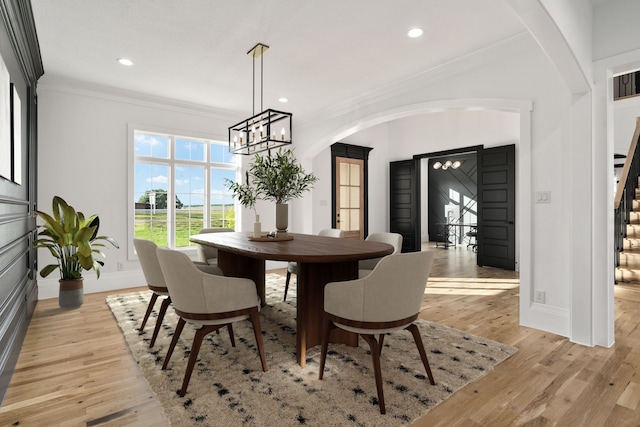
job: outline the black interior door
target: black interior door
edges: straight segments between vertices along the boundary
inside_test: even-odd
[[[515,270],[515,145],[510,145],[480,150],[478,158],[478,248],[477,263],[481,266],[488,266],[511,270]]]
[[[420,237],[421,233],[420,226],[420,211],[419,196],[420,190],[419,167],[419,160],[409,160],[390,162],[390,232],[398,233],[403,236],[403,241],[402,252],[413,252],[421,250],[421,246]]]

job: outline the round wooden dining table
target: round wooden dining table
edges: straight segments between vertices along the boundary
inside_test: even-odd
[[[218,265],[227,276],[250,278],[254,281],[263,305],[265,304],[265,260],[299,262],[297,280],[296,357],[298,362],[303,368],[306,364],[306,350],[322,343],[322,319],[324,308],[324,287],[328,282],[344,281],[358,278],[358,261],[364,259],[378,258],[392,253],[394,248],[390,245],[385,243],[293,233],[289,233],[291,240],[267,239],[253,240],[250,233],[234,232],[218,232],[191,236],[190,240],[195,243],[215,247],[218,251]],[[336,330],[337,334],[332,336],[332,342],[339,342],[353,346],[357,346],[357,335],[343,330]]]

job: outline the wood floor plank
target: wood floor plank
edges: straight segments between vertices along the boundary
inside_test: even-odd
[[[519,293],[517,273],[475,266],[474,252],[460,249],[437,249],[428,287],[423,300],[420,317],[517,347],[518,352],[486,375],[456,393],[413,424],[417,426],[606,426],[640,426],[640,310],[640,288],[625,284],[615,288],[615,344],[612,348],[588,347],[572,343],[566,338],[519,325]],[[58,309],[56,299],[39,301],[28,331],[15,371],[0,410],[0,426],[167,426],[162,411],[141,374],[105,301],[106,293],[85,295],[85,305],[75,311]],[[151,319],[145,334],[151,334],[155,319]],[[275,271],[284,276],[285,269]]]

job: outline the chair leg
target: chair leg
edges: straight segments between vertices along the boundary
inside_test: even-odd
[[[200,348],[203,340],[205,336],[221,327],[221,325],[206,325],[197,330],[196,331],[191,349],[189,358],[181,390],[180,389],[179,396],[184,397],[188,386],[193,369],[197,360]]]
[[[157,336],[162,325],[162,322],[165,315],[168,307],[171,302],[170,296],[163,299],[159,313],[157,318],[156,323],[150,344],[149,346],[150,348],[154,346]]]
[[[379,354],[380,356],[382,351],[384,340],[385,335],[380,333],[378,341],[379,350]]]
[[[323,327],[324,335],[322,340],[321,349],[321,357],[319,371],[319,379],[322,380],[325,366],[326,358],[331,331],[336,327],[328,318],[325,317]]]
[[[378,343],[373,335],[367,335],[361,334],[364,340],[369,344],[371,351],[373,362],[374,367],[375,379],[377,391],[380,410],[380,414],[385,414],[386,410],[384,400],[381,371],[380,358],[380,349]]]
[[[165,370],[168,364],[181,333],[186,322],[183,318],[180,317],[176,326],[173,337],[163,363],[162,370]]]
[[[233,328],[231,323],[230,322],[227,326],[228,331],[230,339],[230,341],[232,345],[232,347],[235,347],[235,341],[234,337]],[[219,331],[220,330],[216,331],[219,332]]]
[[[144,317],[141,325],[138,330],[143,331],[147,321],[158,297],[158,294],[154,293],[153,293],[150,300]]]
[[[250,319],[253,327],[255,337],[262,366],[263,372],[267,372],[268,368],[267,367],[261,328],[257,307],[249,310]]]
[[[421,357],[422,361],[427,373],[431,385],[435,385],[435,383],[429,363],[420,334],[418,327],[414,323],[404,328],[411,332]]]
[[[291,276],[291,272],[287,272],[286,277],[284,295],[284,297],[283,301],[286,301],[286,299],[289,287]]]

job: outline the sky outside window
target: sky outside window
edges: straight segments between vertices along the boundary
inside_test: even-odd
[[[165,136],[156,135],[136,132],[134,136],[134,151],[136,156],[147,156],[163,158],[168,158],[168,152],[169,138]]]
[[[204,161],[205,159],[204,155],[205,149],[205,143],[201,141],[177,138],[175,142],[175,159],[185,160]]]

